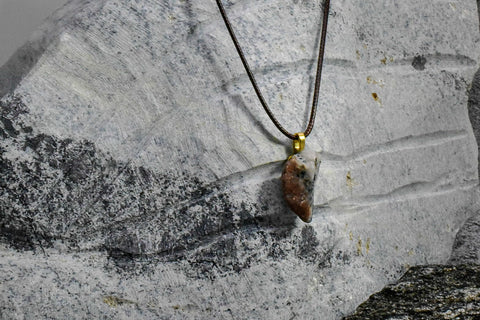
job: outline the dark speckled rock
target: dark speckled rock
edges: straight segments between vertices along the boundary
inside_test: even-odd
[[[397,283],[388,286],[378,293],[371,296],[367,301],[360,305],[353,315],[343,318],[345,320],[391,320],[410,319],[421,320],[462,319],[480,319],[480,265],[472,265],[444,266],[433,265],[427,266],[412,267]]]
[[[480,264],[480,214],[477,212],[474,216],[467,220],[464,225],[457,234],[453,247],[452,254],[449,261],[449,264],[474,264]]]

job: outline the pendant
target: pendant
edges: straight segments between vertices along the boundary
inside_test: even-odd
[[[296,133],[298,138],[293,141],[294,150],[294,154],[287,159],[281,178],[282,182],[284,198],[291,210],[296,214],[305,222],[310,223],[312,218],[314,199],[314,190],[315,180],[318,172],[319,164],[315,152],[303,150],[305,143],[305,137],[303,133]]]

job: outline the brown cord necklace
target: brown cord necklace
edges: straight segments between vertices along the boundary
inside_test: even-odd
[[[221,0],[216,0],[220,12],[240,58],[252,85],[258,98],[266,113],[277,128],[286,136],[293,141],[293,155],[289,157],[285,165],[281,178],[285,199],[290,208],[305,222],[310,222],[312,218],[313,195],[315,179],[317,175],[319,164],[315,153],[304,151],[305,143],[305,139],[312,131],[315,121],[319,95],[327,29],[330,0],[324,0],[323,21],[317,67],[313,100],[308,124],[305,131],[293,134],[287,131],[279,122],[275,117],[268,106],[259,88],[238,41],[235,35],[231,24],[228,18]]]

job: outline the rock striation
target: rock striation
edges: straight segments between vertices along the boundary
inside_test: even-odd
[[[0,305],[2,318],[29,318],[80,319],[101,317],[115,319],[276,319],[307,318],[338,319],[351,312],[372,293],[398,278],[410,265],[446,263],[458,230],[478,207],[478,172],[477,149],[467,110],[468,90],[478,65],[478,20],[475,1],[423,2],[334,1],[331,12],[319,114],[308,145],[322,160],[315,186],[312,224],[307,225],[290,213],[282,197],[280,177],[290,142],[283,139],[260,107],[213,1],[126,0],[73,0],[51,17],[40,31],[0,69]],[[292,133],[301,130],[307,120],[321,20],[319,1],[292,1],[281,5],[276,1],[229,1],[229,16],[266,97],[279,121]]]

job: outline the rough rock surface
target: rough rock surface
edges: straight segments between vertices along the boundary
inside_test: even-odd
[[[447,262],[456,232],[476,208],[478,197],[477,150],[467,111],[467,92],[478,65],[478,21],[475,1],[421,2],[335,1],[332,5],[321,99],[316,127],[306,142],[323,160],[316,186],[314,215],[311,225],[305,225],[282,203],[279,177],[290,143],[282,138],[260,108],[213,1],[76,0],[57,12],[38,34],[0,69],[0,175],[0,284],[0,315],[4,318],[47,318],[184,319],[244,319],[339,318],[350,312],[369,295],[400,276],[408,265]],[[290,131],[297,132],[303,128],[308,112],[321,13],[319,1],[254,1],[230,1],[227,10],[273,111]]]
[[[477,212],[477,214],[467,220],[463,227],[461,228],[456,237],[453,248],[452,254],[448,263],[451,264],[480,264],[480,216]]]
[[[480,318],[480,265],[436,266],[426,266],[412,267],[396,284],[388,286],[378,293],[371,296],[366,302],[359,306],[355,314],[344,318],[344,320],[390,320],[409,319],[428,320],[459,319],[472,320]]]
[[[480,264],[480,212],[475,212],[471,218],[467,220],[456,236],[452,253],[449,263],[454,264],[458,264],[473,263]],[[476,73],[473,80],[472,85],[469,91],[468,108],[469,118],[478,144],[480,141],[480,68]]]
[[[476,73],[473,80],[471,89],[469,93],[468,108],[469,117],[472,125],[477,142],[480,142],[480,68]],[[480,151],[479,156],[480,158]],[[480,161],[479,164],[480,167]]]

